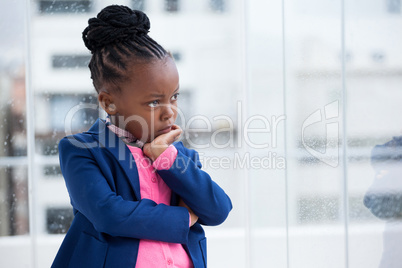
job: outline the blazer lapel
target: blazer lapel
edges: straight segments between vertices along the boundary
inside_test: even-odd
[[[139,178],[137,167],[134,158],[125,143],[114,133],[107,128],[105,122],[99,118],[97,121],[91,128],[87,133],[93,134],[93,137],[99,141],[99,146],[103,147],[109,151],[116,159],[124,171],[127,178],[130,184],[134,191],[137,200],[141,199],[140,191]]]

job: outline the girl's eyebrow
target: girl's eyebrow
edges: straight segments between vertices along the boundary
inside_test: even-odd
[[[149,97],[153,97],[160,98],[165,97],[165,94],[158,94],[153,93],[149,94]],[[174,94],[178,91],[180,86],[179,85],[173,93]]]

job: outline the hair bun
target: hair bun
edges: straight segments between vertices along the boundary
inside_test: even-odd
[[[85,46],[93,53],[97,50],[102,48],[110,44],[123,41],[133,40],[140,36],[145,35],[149,32],[150,26],[150,21],[146,14],[137,10],[132,10],[126,6],[113,5],[106,7],[94,18],[89,19],[88,25],[82,33]]]

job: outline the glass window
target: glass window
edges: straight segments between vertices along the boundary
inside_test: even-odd
[[[29,223],[29,197],[27,163],[27,136],[25,70],[25,45],[26,39],[24,35],[24,24],[26,7],[25,2],[14,2],[10,3],[0,2],[0,35],[7,36],[0,44],[0,141],[0,243],[4,245],[4,243],[9,244],[11,237],[21,237],[28,236],[30,232]],[[16,252],[12,255],[13,259],[23,257],[28,251],[21,248],[21,253]],[[7,263],[8,255],[4,255],[4,246],[2,248],[1,258]]]
[[[132,0],[132,9],[144,11],[145,9],[145,0]]]
[[[112,3],[128,5],[136,9],[147,9],[152,23],[151,36],[173,53],[180,75],[179,115],[176,123],[184,129],[181,139],[187,147],[197,150],[203,167],[232,199],[233,209],[228,218],[221,226],[204,227],[208,238],[208,266],[213,267],[307,267],[389,268],[399,267],[402,262],[402,182],[402,107],[401,103],[402,67],[402,20],[400,0],[363,1],[297,0],[259,1],[255,0],[159,1],[121,0]],[[81,34],[88,18],[93,17],[106,1],[50,1],[33,0],[29,1],[0,1],[0,36],[7,36],[0,43],[0,258],[2,267],[49,267],[74,217],[58,158],[58,143],[64,136],[88,130],[96,119],[106,117],[99,107],[87,65],[91,55],[83,45]]]
[[[45,165],[43,168],[43,175],[47,178],[62,178],[62,173],[59,165]]]
[[[387,11],[390,13],[396,14],[400,14],[401,12],[401,1],[399,0],[386,0],[387,6]]]
[[[214,11],[220,12],[224,12],[225,10],[225,1],[223,0],[210,0],[210,8]]]
[[[56,55],[52,56],[52,67],[57,69],[60,68],[87,68],[91,57],[86,55]]]
[[[49,99],[50,110],[52,114],[50,126],[52,131],[64,132],[67,127],[72,129],[73,133],[80,132],[86,130],[96,121],[99,112],[91,106],[87,107],[85,105],[86,103],[93,104],[97,104],[97,98],[92,95],[66,95],[52,94]],[[71,114],[71,121],[67,122],[66,121],[69,114]],[[69,126],[65,127],[67,123]]]
[[[180,4],[179,0],[165,0],[164,3],[164,7],[165,11],[170,12],[178,12],[180,8]]]
[[[25,235],[29,233],[28,192],[27,170],[25,165],[13,165],[10,163],[8,168],[2,167],[0,169],[0,220],[0,236],[6,236]]]
[[[173,58],[174,58],[176,62],[180,62],[182,59],[182,53],[180,52],[174,52],[176,51],[172,52]]]
[[[65,13],[87,13],[91,11],[92,1],[90,0],[39,0],[39,9],[40,13],[44,14]]]
[[[47,232],[50,234],[65,234],[68,230],[74,217],[73,212],[71,208],[49,208],[46,210],[47,226]]]

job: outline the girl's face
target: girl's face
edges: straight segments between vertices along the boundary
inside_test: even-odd
[[[109,114],[114,116],[111,121],[118,126],[125,129],[131,133],[137,138],[145,142],[150,142],[159,135],[169,132],[177,117],[177,99],[179,92],[179,75],[175,64],[172,58],[167,56],[165,59],[157,60],[144,64],[136,64],[130,68],[128,72],[129,80],[120,84],[121,91],[114,93],[100,92],[99,96],[99,100]]]

